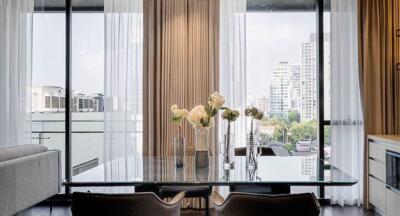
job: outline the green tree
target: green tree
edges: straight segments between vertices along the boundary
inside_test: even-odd
[[[288,143],[288,138],[290,125],[287,119],[274,117],[275,118],[271,118],[271,122],[270,122],[274,127],[275,125],[275,131],[274,129],[273,136],[274,140],[280,141],[285,144]]]
[[[295,144],[299,141],[304,140],[315,140],[317,137],[317,123],[314,119],[310,121],[298,123],[295,123],[291,126],[290,131],[291,132],[290,143]]]
[[[296,110],[289,110],[288,115],[288,120],[290,125],[291,125],[296,122],[299,123],[300,123],[300,113]]]
[[[330,145],[331,143],[331,126],[325,126],[324,129],[324,140],[325,144]]]

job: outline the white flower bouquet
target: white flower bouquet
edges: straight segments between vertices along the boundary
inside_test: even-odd
[[[195,129],[210,128],[214,126],[215,124],[215,116],[216,116],[219,109],[221,109],[225,101],[224,97],[217,92],[214,92],[214,93],[210,95],[208,99],[207,106],[199,105],[195,106],[189,113],[187,117],[188,120],[192,125]]]

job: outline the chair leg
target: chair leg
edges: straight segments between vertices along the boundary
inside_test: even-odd
[[[209,206],[209,196],[206,196],[205,198],[206,206],[206,210],[205,208],[206,212],[206,216],[209,216],[210,215],[209,212],[210,211]]]
[[[51,202],[50,204],[50,214],[52,214],[53,208],[53,204]]]

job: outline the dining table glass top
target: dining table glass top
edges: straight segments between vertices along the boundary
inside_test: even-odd
[[[277,156],[267,156],[259,157],[257,169],[246,169],[246,157],[238,156],[234,158],[234,169],[224,169],[222,157],[210,157],[209,162],[209,166],[205,168],[197,168],[195,162],[195,158],[190,156],[185,157],[183,167],[176,167],[174,157],[152,157],[134,156],[116,159],[111,162],[103,163],[96,167],[83,172],[74,176],[71,185],[82,183],[98,184],[111,182],[116,183],[123,183],[126,185],[143,185],[147,184],[168,185],[236,185],[273,184],[302,185],[349,186],[357,183],[357,180],[348,175],[343,171],[332,166],[328,166],[325,162],[314,156],[289,156],[285,157]]]

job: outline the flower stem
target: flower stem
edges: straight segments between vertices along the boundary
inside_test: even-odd
[[[225,158],[225,162],[228,163],[229,163],[229,162],[230,158],[229,160],[230,154],[229,156],[230,142],[230,134],[231,126],[230,128],[231,124],[230,123],[232,122],[228,121],[227,133],[226,134],[225,140],[226,144],[225,149],[226,147],[225,152],[226,156]]]

